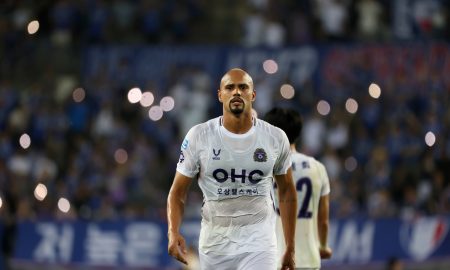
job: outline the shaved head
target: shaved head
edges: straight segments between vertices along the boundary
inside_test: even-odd
[[[240,77],[242,82],[248,84],[253,90],[254,85],[253,84],[253,80],[249,74],[243,70],[239,68],[234,68],[232,69],[231,69],[222,77],[220,85],[221,88],[225,85],[229,83],[233,80],[235,80]]]
[[[223,103],[225,113],[227,112],[231,113],[235,115],[239,115],[243,113],[247,114],[251,114],[252,104],[255,98],[256,94],[254,90],[253,80],[249,74],[243,70],[239,68],[233,68],[228,71],[222,78],[220,83],[220,87],[218,91],[218,97],[220,102]]]

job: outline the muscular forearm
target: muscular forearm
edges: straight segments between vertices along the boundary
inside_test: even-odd
[[[319,222],[318,227],[319,237],[320,247],[327,247],[328,229],[329,225],[328,222],[324,221],[325,222]]]
[[[168,231],[170,233],[179,233],[179,231],[184,213],[185,203],[187,197],[187,193],[192,179],[183,175],[178,172],[177,171],[171,188],[168,195],[167,204]]]
[[[175,176],[174,181],[168,195],[167,204],[168,230],[168,253],[173,257],[182,263],[187,264],[187,261],[185,257],[186,253],[186,245],[185,240],[180,233],[180,228],[184,211],[185,203],[191,179],[177,172]]]
[[[293,184],[292,186],[288,185],[283,189],[279,189],[279,204],[280,214],[282,221],[283,228],[285,240],[287,248],[291,248],[294,249],[295,245],[295,235],[296,217],[297,201],[297,197]]]
[[[184,212],[185,203],[184,202],[184,198],[182,199],[175,194],[171,193],[169,193],[168,200],[167,212],[168,222],[168,233],[178,233],[181,225],[182,219]]]
[[[323,248],[327,247],[327,241],[329,225],[329,197],[330,196],[326,195],[321,197],[319,204],[318,223],[318,227],[319,239],[321,248]]]

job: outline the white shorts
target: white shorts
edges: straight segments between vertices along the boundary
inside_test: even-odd
[[[211,253],[205,254],[200,251],[199,255],[201,270],[212,270],[210,269],[219,270],[273,270],[277,269],[277,253],[268,251],[244,253],[236,255],[219,255]]]

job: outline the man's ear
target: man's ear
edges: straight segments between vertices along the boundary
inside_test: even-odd
[[[221,103],[222,102],[221,91],[219,90],[221,89],[217,90],[217,93],[218,99]]]
[[[256,92],[254,89],[252,92],[252,102],[255,101],[256,97]]]

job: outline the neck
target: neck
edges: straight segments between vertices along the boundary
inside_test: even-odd
[[[296,145],[294,144],[290,144],[290,150],[293,152],[297,152],[296,147]]]
[[[239,115],[236,115],[228,113],[224,113],[223,118],[223,126],[229,131],[236,134],[243,134],[249,131],[251,128],[253,124],[251,113],[243,113]]]

